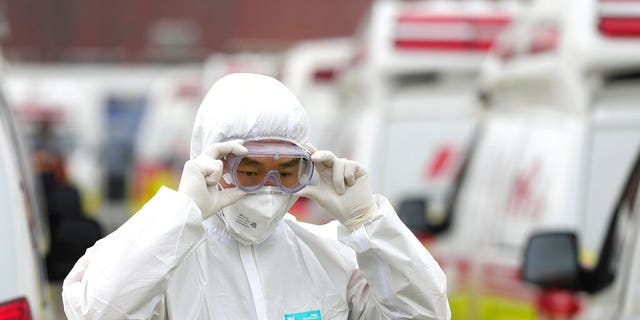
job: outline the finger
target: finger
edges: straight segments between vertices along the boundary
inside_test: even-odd
[[[321,165],[325,167],[329,168],[333,167],[333,163],[338,158],[331,152],[326,150],[322,150],[320,151],[316,151],[312,156],[312,162],[313,160],[316,165]]]
[[[318,196],[320,193],[319,189],[316,186],[308,185],[304,187],[304,188],[297,192],[293,194],[294,196],[299,197],[303,197],[308,198],[313,200],[317,200],[319,198]]]
[[[247,148],[243,146],[244,140],[233,140],[225,142],[213,144],[212,146],[205,151],[206,155],[214,159],[219,159],[228,154],[243,155],[248,152]]]
[[[355,178],[356,180],[363,176],[365,176],[369,173],[367,171],[362,164],[359,163],[354,161],[355,165],[356,163],[355,172]]]
[[[221,160],[216,160],[203,155],[202,155],[192,160],[187,161],[184,167],[188,167],[205,177],[211,174],[218,169],[218,164],[217,166],[216,162]]]
[[[222,161],[213,159],[206,156],[198,156],[192,163],[196,171],[200,173],[205,179],[207,185],[209,186],[218,184],[220,178],[222,173],[223,164]]]
[[[340,195],[344,193],[346,189],[345,184],[345,171],[346,159],[337,159],[333,164],[333,182],[335,191]]]
[[[222,165],[220,165],[220,169],[212,171],[212,173],[206,176],[205,177],[205,181],[207,186],[215,186],[219,184],[221,176],[222,176]]]
[[[239,188],[233,188],[218,190],[217,187],[210,187],[210,192],[214,192],[216,196],[215,206],[212,206],[209,211],[207,216],[210,216],[220,211],[226,207],[236,202],[247,194]],[[213,190],[212,188],[217,188]]]
[[[358,165],[357,163],[353,161],[347,160],[345,165],[344,176],[345,182],[347,186],[351,186],[354,185],[356,179],[355,175]]]
[[[218,191],[219,193],[220,199],[219,197],[220,201],[219,203],[224,207],[228,206],[236,202],[247,194],[248,193],[236,187],[232,187],[234,188],[229,188]]]

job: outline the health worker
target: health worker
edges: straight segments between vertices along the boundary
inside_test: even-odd
[[[450,319],[444,273],[430,254],[401,221],[385,197],[371,194],[367,172],[359,163],[337,157],[330,151],[317,151],[309,142],[309,119],[296,97],[277,79],[257,74],[231,74],[220,79],[211,87],[200,106],[195,120],[191,144],[190,160],[186,162],[177,191],[164,187],[121,227],[93,245],[77,263],[64,280],[62,293],[65,312],[69,319],[226,319],[284,320],[387,319]],[[299,197],[311,198],[337,219],[325,225],[314,225],[301,222],[287,212]]]

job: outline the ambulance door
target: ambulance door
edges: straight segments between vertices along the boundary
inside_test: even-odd
[[[487,201],[485,206],[470,206],[467,210],[469,215],[475,214],[476,228],[481,227],[481,232],[474,241],[475,253],[473,272],[475,286],[473,292],[481,319],[535,319],[534,291],[519,279],[520,254],[529,233],[536,228],[546,224],[574,228],[577,220],[574,207],[575,186],[579,183],[576,179],[584,133],[579,121],[565,113],[541,109],[534,111],[513,111],[512,115],[504,118],[505,126],[513,126],[510,147],[498,145],[488,152],[505,152],[507,161],[485,164],[483,168],[492,181],[479,186],[472,193],[482,201]]]
[[[458,198],[454,206],[451,230],[433,241],[431,249],[447,275],[449,299],[454,319],[478,318],[479,313],[477,304],[479,296],[472,294],[478,285],[473,275],[475,271],[473,267],[479,251],[486,244],[487,238],[495,223],[502,223],[502,218],[496,218],[496,214],[501,210],[498,205],[505,202],[508,196],[509,184],[515,174],[521,147],[526,134],[521,125],[521,119],[508,114],[491,113],[488,117],[467,168],[465,178],[460,187]]]
[[[626,320],[638,318],[637,300],[638,296],[637,285],[638,239],[638,227],[639,219],[637,201],[640,182],[640,158],[636,157],[635,165],[629,174],[625,176],[624,189],[617,193],[615,209],[606,215],[608,220],[606,224],[607,230],[601,245],[595,266],[586,266],[578,261],[578,250],[581,240],[575,231],[547,229],[536,233],[529,239],[523,254],[522,279],[540,288],[541,295],[537,298],[540,318],[545,319],[576,319],[585,320],[608,319]]]
[[[377,172],[381,176],[377,189],[394,203],[411,196],[427,195],[428,208],[443,212],[447,193],[450,188],[475,128],[479,112],[473,89],[474,74],[445,74],[425,73],[414,75],[397,76],[385,114],[383,131],[377,146],[380,160]]]
[[[607,77],[603,82],[602,88],[595,94],[589,146],[589,162],[586,174],[588,178],[586,182],[587,188],[583,202],[584,222],[584,232],[581,236],[583,253],[583,262],[588,264],[593,263],[593,252],[597,251],[606,231],[608,212],[613,212],[619,192],[624,189],[624,182],[632,167],[635,156],[640,149],[640,109],[636,103],[640,98],[640,74],[634,77],[623,76]]]

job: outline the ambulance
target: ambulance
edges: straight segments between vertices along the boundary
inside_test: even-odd
[[[568,317],[580,303],[566,295],[528,285],[521,278],[523,251],[529,235],[539,230],[571,230],[581,238],[576,257],[587,269],[598,265],[600,248],[606,240],[608,222],[632,169],[640,143],[640,1],[539,0],[530,3],[498,39],[481,73],[479,90],[487,108],[473,150],[465,167],[445,220],[451,222],[447,230],[433,241],[430,248],[447,274],[450,299],[454,319],[527,319]],[[531,263],[545,264],[540,258]]]
[[[374,192],[386,195],[397,208],[402,202],[412,207],[423,207],[427,213],[400,215],[404,222],[420,237],[436,230],[427,230],[425,219],[441,221],[445,216],[446,200],[453,187],[453,182],[475,133],[478,121],[483,111],[477,95],[477,76],[482,63],[495,38],[510,22],[518,7],[518,2],[498,1],[380,1],[372,2],[371,10],[356,34],[356,46],[350,66],[341,78],[341,92],[342,110],[340,118],[341,126],[333,140],[337,155],[361,162],[371,172],[370,179]]]
[[[579,255],[582,237],[572,230],[540,230],[530,236],[525,248],[522,275],[524,280],[548,292],[537,303],[544,312],[544,316],[564,315],[564,319],[579,319],[586,320],[605,319],[620,320],[640,318],[640,246],[640,188],[640,154],[638,154],[633,170],[628,177],[624,188],[617,195],[614,210],[607,215],[606,234],[598,253],[598,263],[594,266],[586,266],[580,262]]]
[[[354,47],[354,41],[350,38],[326,38],[324,39],[308,40],[300,42],[285,51],[283,55],[279,74],[279,78],[296,96],[305,108],[311,122],[312,143],[319,149],[325,149],[332,146],[332,134],[341,122],[337,120],[341,115],[339,80],[342,73],[347,67],[353,55]]]
[[[48,229],[37,196],[31,164],[27,157],[12,113],[5,100],[4,95],[0,95],[0,262],[0,319],[52,319],[53,312],[47,284],[44,257],[49,248]]]

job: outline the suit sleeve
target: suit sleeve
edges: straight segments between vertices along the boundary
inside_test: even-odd
[[[146,205],[116,231],[95,243],[76,264],[64,280],[62,296],[66,315],[70,320],[81,319],[164,319],[164,293],[174,270],[204,239],[204,231],[200,211],[191,199],[170,189],[163,187]]]
[[[401,222],[393,208],[384,197],[377,195],[376,200],[379,210],[372,220],[352,232],[341,226],[339,230],[339,240],[355,250],[359,268],[352,273],[348,288],[348,297],[351,310],[350,319],[450,319],[451,317],[446,291],[446,278],[443,271],[427,250],[406,226]]]

